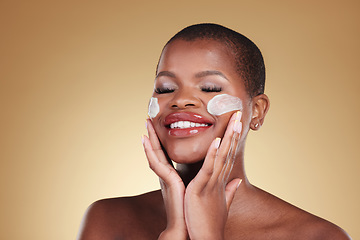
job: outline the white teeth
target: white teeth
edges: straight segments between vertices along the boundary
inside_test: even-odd
[[[170,123],[170,128],[172,129],[177,128],[181,128],[181,129],[193,127],[203,127],[208,126],[208,124],[202,123],[196,123],[188,121],[177,121],[179,122],[175,122],[171,124]]]

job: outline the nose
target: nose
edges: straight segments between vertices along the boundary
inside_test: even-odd
[[[185,89],[181,90],[179,90],[175,95],[171,102],[170,103],[171,108],[180,109],[184,109],[188,108],[197,107],[201,106],[201,102],[200,99],[195,96],[190,92],[192,91],[188,91]]]

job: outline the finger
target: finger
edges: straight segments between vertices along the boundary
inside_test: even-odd
[[[223,183],[227,183],[229,177],[236,159],[236,153],[237,155],[239,145],[241,132],[242,128],[242,123],[239,121],[235,121],[234,126],[234,131],[230,146],[226,160],[226,163],[220,175],[221,180],[222,178]]]
[[[142,140],[144,149],[149,165],[150,169],[152,169],[159,178],[160,178],[167,184],[175,183],[177,181],[181,180],[175,169],[168,164],[165,164],[161,161],[158,158],[152,147],[151,143],[148,137],[144,136],[143,136]]]
[[[163,151],[157,135],[154,128],[152,123],[149,118],[146,121],[146,126],[151,144],[152,148],[154,151],[159,160],[160,161],[165,164],[167,165],[168,164],[170,165],[168,160]]]
[[[215,164],[214,173],[211,181],[214,183],[217,182],[218,178],[224,167],[225,166],[228,154],[230,148],[234,133],[234,126],[235,120],[239,120],[241,117],[241,112],[239,111],[236,113],[234,113],[229,122],[219,149],[215,160]]]
[[[180,223],[184,222],[184,213],[183,208],[184,204],[183,202],[185,190],[184,184],[182,180],[174,168],[166,161],[161,161],[158,157],[158,155],[165,158],[165,157],[162,151],[154,129],[151,124],[147,124],[149,136],[156,136],[155,140],[153,137],[153,144],[148,137],[144,136],[143,135],[142,140],[146,156],[149,163],[149,166],[153,171],[159,177],[161,186],[161,190],[163,197],[166,210],[168,225],[177,225],[179,221]],[[154,150],[152,144],[158,147],[157,155]]]
[[[199,192],[205,187],[212,175],[214,171],[214,165],[217,152],[218,149],[220,144],[221,139],[220,138],[216,138],[212,143],[209,148],[202,167],[201,168],[196,176],[193,180],[193,190]]]
[[[239,178],[235,179],[234,179],[227,184],[225,189],[225,193],[227,209],[229,212],[229,209],[234,198],[236,191],[241,183],[242,181],[242,179],[237,179]]]

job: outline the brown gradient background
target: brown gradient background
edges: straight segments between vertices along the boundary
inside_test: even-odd
[[[188,25],[201,22],[217,22],[241,32],[256,42],[264,54],[267,68],[267,82],[266,91],[271,100],[271,107],[261,131],[249,134],[246,155],[247,174],[252,183],[294,204],[341,226],[355,239],[360,239],[359,219],[360,213],[359,170],[360,99],[359,94],[360,18],[358,1],[220,1],[212,3],[208,1],[133,1],[129,4],[122,1],[12,1],[1,0],[0,5],[1,32],[0,43],[0,150],[1,170],[0,239],[74,239],[87,206],[97,199],[138,194],[158,188],[158,180],[148,168],[139,137],[145,133],[144,121],[146,117],[148,100],[151,94],[156,64],[163,45],[175,32]]]

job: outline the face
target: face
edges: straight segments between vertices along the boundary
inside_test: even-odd
[[[207,110],[208,102],[214,97],[221,94],[226,94],[237,97],[241,100],[243,108],[242,113],[243,130],[242,135],[242,142],[246,138],[252,113],[252,102],[245,89],[243,81],[236,71],[233,57],[226,47],[220,43],[212,40],[201,40],[191,41],[175,40],[165,48],[159,61],[153,95],[159,106],[158,113],[151,119],[159,138],[169,157],[177,163],[194,163],[204,159],[211,142],[217,137],[223,137],[225,131],[230,118],[235,111],[228,112],[218,116],[210,114]]]

